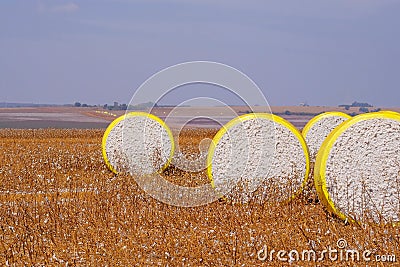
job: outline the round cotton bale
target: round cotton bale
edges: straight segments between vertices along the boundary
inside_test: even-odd
[[[303,129],[302,133],[305,139],[309,149],[310,156],[310,160],[314,163],[317,154],[322,144],[325,139],[330,133],[333,130],[339,125],[352,117],[342,112],[325,112],[314,117],[307,123]]]
[[[117,173],[122,171],[129,172],[133,175],[141,175],[152,174],[158,171],[164,170],[170,163],[174,152],[174,144],[171,130],[161,119],[151,114],[143,112],[131,112],[116,119],[109,125],[104,134],[102,141],[102,153],[106,164],[112,172]]]
[[[321,202],[331,211],[343,219],[355,222],[364,222],[368,220],[380,223],[399,223],[400,217],[400,115],[393,112],[378,112],[359,115],[336,127],[323,143],[317,157],[314,172],[315,185]]]
[[[221,196],[226,196],[229,200],[240,203],[247,202],[254,196],[261,197],[261,200],[288,201],[292,199],[301,192],[307,181],[309,169],[309,158],[307,146],[301,134],[292,124],[280,117],[271,114],[261,113],[252,113],[237,117],[221,128],[215,136],[209,150],[207,162],[207,172],[213,186]]]

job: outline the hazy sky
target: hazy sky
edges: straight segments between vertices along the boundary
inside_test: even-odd
[[[115,101],[127,103],[139,85],[156,72],[168,66],[187,61],[200,60],[216,61],[230,65],[244,72],[259,85],[271,105],[295,105],[306,101],[312,105],[334,105],[359,101],[365,101],[380,106],[400,106],[400,0],[261,0],[255,1],[233,0],[131,0],[43,1],[1,0],[0,8],[0,102],[71,103],[77,101],[93,104],[111,103]],[[179,102],[194,96],[201,96],[194,86],[188,86],[187,90],[176,90],[175,95],[165,98],[167,102]]]

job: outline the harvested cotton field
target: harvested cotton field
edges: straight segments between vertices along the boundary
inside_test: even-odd
[[[308,122],[304,128],[302,132],[308,146],[311,161],[314,162],[317,154],[323,142],[328,135],[332,131],[339,125],[351,117],[345,113],[337,112],[325,112],[315,117]]]
[[[320,198],[333,212],[337,213],[340,217],[358,221],[364,221],[370,219],[378,223],[395,223],[400,222],[400,114],[382,112],[361,115],[357,116],[336,128],[324,143],[317,157],[315,168],[316,185]]]
[[[367,224],[363,226],[348,224],[328,214],[323,206],[302,195],[287,204],[251,202],[245,205],[233,205],[222,199],[211,204],[193,208],[184,208],[167,205],[152,198],[140,189],[129,175],[112,173],[104,163],[101,150],[104,130],[0,130],[0,266],[285,266],[289,265],[287,252],[283,260],[278,260],[276,251],[271,259],[258,260],[258,255],[265,245],[269,251],[314,250],[319,257],[322,251],[329,248],[336,249],[339,239],[347,240],[347,248],[360,251],[360,260],[330,260],[327,256],[321,260],[294,260],[292,266],[376,266],[398,266],[400,237],[399,229],[386,225]],[[171,182],[186,186],[192,186],[209,182],[205,171],[194,173],[182,171],[170,165],[162,175]],[[180,146],[188,153],[195,153],[203,137],[213,138],[216,130],[186,130],[181,133]],[[396,255],[395,262],[378,263],[375,256]],[[371,250],[370,261],[363,260],[362,255],[364,250]]]

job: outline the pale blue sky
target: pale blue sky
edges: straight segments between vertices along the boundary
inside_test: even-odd
[[[334,105],[356,101],[365,101],[380,106],[400,106],[400,0],[260,0],[254,1],[222,0],[218,1],[162,0],[93,0],[82,1],[54,0],[42,1],[2,0],[0,4],[0,102],[71,103],[79,101],[91,104],[103,104],[115,101],[127,103],[138,86],[153,74],[168,66],[187,61],[200,60],[216,61],[230,65],[244,72],[259,85],[271,105],[294,105],[306,101],[312,105]],[[193,96],[202,96],[190,85],[188,89],[165,98],[167,102],[185,100]],[[224,98],[223,93],[213,93]]]

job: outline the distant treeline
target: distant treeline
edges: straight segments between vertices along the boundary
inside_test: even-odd
[[[347,110],[350,110],[351,107],[357,107],[359,108],[359,112],[362,113],[374,112],[378,112],[382,109],[378,108],[374,109],[369,109],[373,107],[374,106],[368,103],[364,103],[355,101],[350,105],[339,105],[339,107],[343,107]],[[349,115],[355,115],[356,113],[354,112]]]
[[[372,107],[374,106],[368,103],[363,103],[355,101],[355,103],[354,101],[351,105],[345,104],[339,105],[339,107],[344,107],[347,111],[348,109],[349,111],[350,107],[360,107],[367,108]]]
[[[129,106],[126,104],[119,104],[118,102],[114,102],[114,104],[112,105],[104,104],[103,107],[104,109],[113,110],[145,110],[154,106],[157,106],[152,102],[143,103],[136,105],[129,105]]]
[[[119,104],[116,102],[115,101],[114,105],[109,105],[105,104],[103,107],[104,109],[113,110],[147,110],[154,107],[177,107],[174,105],[162,105],[156,104],[152,102],[143,103],[135,105],[129,105],[129,106],[125,104]],[[178,107],[190,107],[187,105],[181,105]]]

